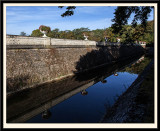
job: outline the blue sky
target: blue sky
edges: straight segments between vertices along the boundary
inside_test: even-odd
[[[7,6],[6,11],[6,30],[7,34],[11,34],[18,35],[23,31],[29,35],[31,34],[33,30],[38,29],[40,25],[43,25],[50,26],[52,30],[56,28],[58,28],[61,30],[72,30],[76,28],[87,27],[91,30],[98,29],[103,29],[111,26],[112,22],[113,21],[110,20],[114,18],[114,14],[113,14],[116,8],[116,6],[76,6],[75,13],[73,16],[67,17],[61,17],[61,14],[65,12],[65,6],[62,10],[56,6]],[[153,20],[153,12],[152,10],[149,20]],[[130,18],[129,23],[130,25],[131,20]]]

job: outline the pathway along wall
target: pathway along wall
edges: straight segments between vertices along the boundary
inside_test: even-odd
[[[6,51],[6,65],[7,93],[9,93],[29,87],[31,87],[63,77],[70,75],[72,75],[78,72],[83,72],[83,71],[92,69],[102,65],[112,63],[112,62],[124,59],[138,55],[142,54],[144,53],[144,49],[140,46],[116,46],[98,47],[94,46],[96,47],[84,48],[50,48],[38,49],[11,49]]]

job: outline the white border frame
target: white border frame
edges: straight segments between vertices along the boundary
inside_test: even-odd
[[[3,128],[157,128],[157,94],[158,96],[157,87],[157,44],[157,11],[158,13],[157,5],[158,7],[157,3],[47,3],[22,3],[4,3],[3,6],[3,20],[4,24],[3,29],[3,53],[3,87],[3,112]],[[154,113],[154,119],[155,123],[151,124],[150,123],[142,124],[141,123],[137,124],[127,124],[121,123],[123,124],[109,123],[97,123],[89,124],[91,123],[79,124],[80,123],[72,124],[56,124],[52,123],[46,124],[42,123],[38,124],[26,124],[28,123],[22,124],[16,124],[6,123],[6,67],[6,34],[6,7],[8,6],[154,6],[154,42],[154,67],[154,90],[154,102],[155,108]]]

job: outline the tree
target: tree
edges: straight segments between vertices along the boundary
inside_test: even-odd
[[[98,42],[99,41],[104,41],[104,35],[103,37],[104,31],[103,29],[95,29],[97,30],[93,30],[93,32],[94,34],[92,39]]]
[[[66,6],[66,11],[60,16],[64,17],[74,15],[74,11],[73,10],[77,7],[73,6],[68,6],[67,8]],[[63,8],[65,6],[58,6],[58,8]]]
[[[21,32],[20,35],[22,36],[26,36],[26,33],[25,32]]]
[[[113,33],[113,29],[110,27],[106,29],[104,34],[105,36],[103,37],[107,37],[109,42],[116,42],[116,34]]]
[[[60,32],[58,28],[53,29],[55,30],[50,31],[47,35],[48,36],[52,38],[59,38]]]
[[[153,21],[148,21],[147,23],[145,35],[145,39],[147,43],[154,43],[154,21],[152,20]]]
[[[74,39],[74,37],[73,32],[69,30],[65,30],[66,36],[65,38],[68,39]]]
[[[73,31],[72,31],[75,39],[84,40],[84,35],[83,37],[84,31],[86,33],[90,31],[88,28],[81,27],[81,28],[74,29]]]
[[[133,43],[135,41],[145,41],[147,43],[153,43],[154,41],[154,33],[153,26],[154,28],[153,23],[154,23],[153,21],[149,21],[148,23],[147,21],[146,28],[145,30],[140,24],[138,25],[134,28],[134,27],[130,25],[126,25],[122,26],[122,28],[119,34],[117,35],[121,38],[121,42],[126,43]]]
[[[49,26],[41,25],[39,28],[40,31],[46,31],[48,34],[51,30]]]
[[[115,15],[113,20],[112,18],[112,22],[114,22],[114,24],[112,24],[113,32],[115,33],[119,33],[119,32],[122,28],[122,26],[128,24],[128,20],[131,15],[132,14],[134,13],[135,14],[133,19],[132,22],[132,26],[135,27],[137,26],[138,21],[140,21],[141,26],[145,29],[148,17],[151,11],[154,7],[150,6],[123,6],[125,7],[120,6],[118,7],[117,8],[114,13]],[[60,16],[64,17],[74,15],[74,9],[76,9],[76,7],[74,6],[68,6],[67,8],[66,6],[66,11]],[[59,6],[59,8],[63,8],[65,6]]]
[[[35,29],[37,30],[33,30],[31,36],[35,37],[39,37],[43,36],[43,32],[42,34],[39,29]]]
[[[120,7],[122,6],[118,7],[117,8],[114,13],[115,15],[113,20],[112,18],[112,22],[114,22],[114,24],[112,24],[112,27],[115,33],[118,33],[122,28],[122,26],[128,24],[128,20],[131,15],[132,14],[134,13],[135,14],[133,19],[132,22],[132,26],[135,27],[136,27],[139,20],[142,27],[143,28],[145,29],[146,28],[147,20],[152,8],[154,7],[148,6],[134,6],[128,7],[130,6]]]

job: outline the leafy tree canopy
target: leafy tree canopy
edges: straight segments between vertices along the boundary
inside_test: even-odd
[[[35,37],[39,37],[43,36],[43,32],[42,34],[39,29],[35,29],[37,30],[33,30],[31,36]]]
[[[84,33],[87,37],[88,35],[88,40],[91,40],[99,42],[100,41],[105,41],[105,39],[103,38],[107,37],[107,41],[110,42],[117,42],[117,38],[120,38],[122,43],[126,44],[129,43],[133,43],[136,41],[144,41],[148,43],[153,43],[154,41],[154,25],[153,27],[154,21],[148,21],[146,26],[146,30],[144,30],[140,24],[138,25],[134,28],[130,25],[123,25],[121,30],[119,33],[115,33],[113,32],[113,28],[111,27],[105,29],[101,29],[91,30],[88,28],[83,27],[74,29],[72,30],[67,30],[61,31],[57,28],[56,28],[48,33],[47,36],[52,38],[65,39],[71,39],[84,40]],[[44,36],[43,35],[38,29],[33,31],[32,32],[31,36],[38,37]]]
[[[41,25],[39,28],[40,31],[47,31],[48,34],[51,30],[49,26]]]
[[[64,17],[74,15],[74,11],[73,10],[77,7],[73,6],[68,6],[67,8],[66,6],[66,11],[60,16]],[[58,8],[63,8],[65,6],[58,6]]]
[[[20,35],[22,36],[26,36],[26,33],[25,32],[21,32]]]
[[[148,6],[130,6],[132,7],[126,6],[128,7],[124,6],[126,7],[117,7],[117,8],[114,13],[115,15],[113,20],[112,18],[112,22],[114,22],[113,26],[112,24],[112,28],[113,28],[115,33],[118,33],[122,28],[122,26],[128,24],[128,20],[130,17],[132,13],[134,13],[134,17],[131,24],[132,24],[133,27],[136,27],[138,22],[139,21],[142,27],[145,29],[147,22],[148,17],[151,11],[151,9],[154,7]]]
[[[112,23],[113,32],[115,33],[119,33],[122,28],[122,26],[128,24],[128,19],[130,18],[131,14],[135,13],[134,14],[134,17],[132,21],[132,26],[135,27],[137,26],[138,21],[140,22],[141,26],[145,29],[148,17],[151,11],[154,7],[150,6],[123,6],[125,7],[121,6],[118,6],[114,13],[115,14],[114,19],[111,20],[115,23],[113,25]],[[60,16],[64,17],[74,15],[74,9],[76,9],[76,7],[74,6],[67,6],[66,9],[66,11]],[[59,6],[59,8],[63,8],[65,6]]]

